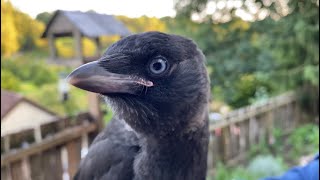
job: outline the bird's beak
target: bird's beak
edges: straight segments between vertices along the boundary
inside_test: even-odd
[[[69,74],[67,78],[68,82],[74,86],[79,88],[85,90],[96,93],[104,94],[115,93],[123,93],[136,94],[141,91],[141,87],[150,87],[154,84],[150,81],[128,75],[111,73],[99,65],[99,61],[94,61],[83,65],[79,67]]]

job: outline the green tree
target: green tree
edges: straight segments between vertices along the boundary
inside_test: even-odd
[[[193,1],[187,0],[175,1],[177,13],[177,24],[186,24],[185,22],[196,17],[197,21],[188,24],[194,24],[194,29],[190,31],[186,28],[185,34],[195,40],[200,46],[207,57],[209,69],[211,70],[211,81],[214,89],[216,87],[223,89],[222,96],[229,104],[240,104],[244,105],[247,103],[235,102],[233,97],[243,97],[238,100],[249,103],[250,95],[259,93],[251,91],[242,92],[236,84],[238,83],[240,78],[245,74],[252,76],[256,79],[255,86],[246,86],[254,88],[254,91],[261,89],[265,89],[268,94],[276,94],[291,89],[303,86],[312,91],[304,94],[315,94],[314,98],[307,99],[319,99],[319,69],[319,3],[314,0],[310,1],[290,0],[286,3],[280,2],[280,0],[270,1],[269,4],[265,1],[257,0],[254,1],[244,0],[238,2],[223,0],[197,0]],[[176,29],[173,27],[178,27],[182,33],[184,25],[180,26],[169,22],[169,29]],[[243,20],[245,17],[240,12],[247,14],[251,19]],[[209,11],[210,7],[216,7],[215,11]],[[251,10],[253,6],[257,10]]]
[[[166,28],[165,23],[164,23],[160,20],[158,18],[152,17],[142,16],[138,18],[131,18],[124,16],[117,16],[117,18],[125,24],[131,32],[136,33],[148,31],[160,31],[165,32],[166,30]]]
[[[19,48],[20,47],[18,41],[18,32],[15,26],[14,21],[14,16],[13,7],[10,2],[11,1],[7,1],[1,0],[1,55],[9,56],[10,55],[16,52]]]
[[[30,50],[36,48],[44,48],[46,45],[45,41],[40,39],[41,34],[45,28],[43,23],[33,19],[28,15],[24,13],[13,7],[10,1],[6,1],[2,0],[1,3],[1,55],[9,56],[15,53],[20,50]]]
[[[21,50],[31,50],[35,48],[37,48],[37,41],[39,41],[41,35],[44,30],[45,27],[43,23],[33,19],[28,15],[16,9],[14,9],[14,22],[16,30],[19,32],[18,37],[19,43],[21,47]]]
[[[51,17],[52,17],[53,13],[49,12],[41,12],[43,13],[39,13],[36,17],[36,21],[37,20],[45,24],[48,24]]]

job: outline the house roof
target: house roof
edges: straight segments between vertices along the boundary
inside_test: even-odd
[[[104,35],[118,35],[125,36],[130,34],[130,32],[123,23],[119,21],[113,16],[112,15],[100,14],[94,12],[90,12],[72,11],[57,10],[52,17],[47,25],[45,30],[43,34],[42,33],[42,38],[47,37],[48,30],[49,30],[53,22],[59,14],[60,14],[66,17],[75,27],[79,29],[79,30],[84,36],[93,37],[98,37]]]
[[[3,90],[1,90],[1,118],[5,116],[9,111],[21,101],[23,97],[20,95]]]
[[[45,108],[26,98],[19,94],[5,90],[1,89],[1,119],[7,114],[17,105],[22,101],[28,102],[29,103],[46,112],[53,115],[57,116],[58,115]]]

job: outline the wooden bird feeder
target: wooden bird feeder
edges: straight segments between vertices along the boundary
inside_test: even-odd
[[[52,17],[47,25],[42,37],[48,39],[50,54],[49,63],[53,63],[58,64],[72,66],[77,66],[90,61],[95,60],[100,57],[101,48],[100,37],[103,36],[111,36],[115,35],[126,36],[130,34],[129,30],[119,21],[115,19],[115,17],[111,15],[100,14],[93,12],[67,11],[57,10]],[[58,57],[55,42],[56,39],[63,37],[70,37],[74,38],[75,57],[71,59],[62,59]],[[83,53],[82,42],[83,37],[89,38],[95,42],[97,50],[94,57],[84,57]]]
[[[100,14],[93,12],[67,11],[57,10],[49,21],[43,33],[41,38],[47,38],[49,46],[50,53],[50,57],[48,60],[48,64],[58,64],[66,66],[76,67],[80,65],[100,58],[101,47],[100,38],[102,36],[109,36],[118,35],[121,37],[126,36],[130,34],[129,30],[119,21],[115,19],[115,17],[111,15]],[[74,38],[75,57],[71,59],[65,59],[59,58],[57,54],[57,50],[55,44],[55,40],[61,37],[70,37]],[[97,95],[93,93],[89,93],[89,112],[100,122],[99,127],[101,127],[102,119],[102,115],[101,110],[99,104],[99,100]],[[84,57],[83,53],[82,42],[83,37],[89,38],[95,42],[97,49],[94,57]]]

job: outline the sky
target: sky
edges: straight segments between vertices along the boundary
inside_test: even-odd
[[[145,15],[151,17],[155,17],[174,16],[175,14],[174,5],[173,0],[9,0],[13,5],[20,10],[28,14],[32,17],[35,18],[37,14],[45,11],[52,12],[58,9],[63,10],[77,10],[84,11],[93,10],[99,13],[114,15],[124,15],[130,17],[139,17]]]

